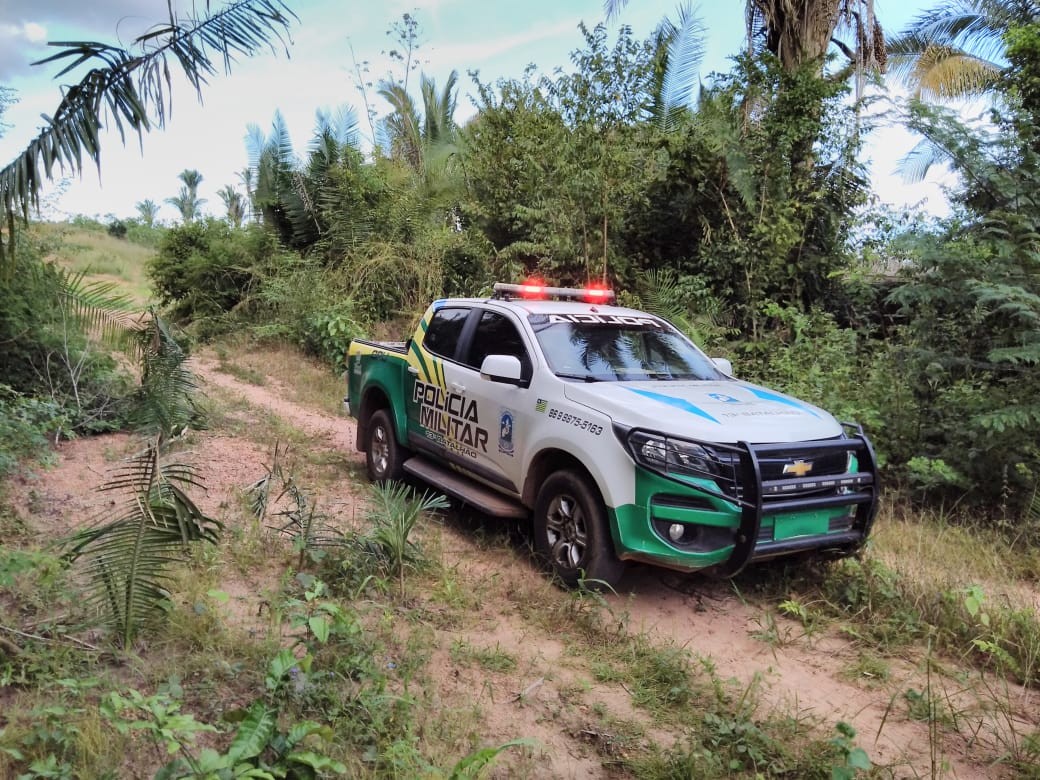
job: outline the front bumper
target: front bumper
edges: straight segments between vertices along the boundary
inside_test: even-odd
[[[620,556],[689,571],[711,567],[727,577],[736,574],[751,562],[807,551],[829,551],[850,555],[861,547],[869,535],[878,506],[877,468],[872,446],[860,428],[851,428],[843,438],[795,443],[722,445],[700,441],[720,456],[720,473],[700,476],[678,475],[636,466],[636,503],[615,509],[615,545]],[[782,464],[833,461],[837,455],[847,459],[843,472],[814,476],[782,476]],[[671,528],[683,530],[678,541],[668,535]]]

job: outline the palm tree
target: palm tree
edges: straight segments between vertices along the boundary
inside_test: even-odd
[[[993,92],[1003,66],[1006,33],[1012,28],[1040,21],[1040,5],[1024,0],[947,0],[918,15],[906,29],[888,45],[892,74],[910,88],[917,97],[938,100],[976,97]]]
[[[420,87],[423,104],[423,115],[421,119],[415,103],[404,86],[396,82],[384,81],[380,84],[379,94],[390,103],[393,111],[384,121],[383,128],[390,156],[405,161],[419,177],[425,177],[429,166],[431,154],[436,147],[449,146],[455,143],[457,127],[454,121],[454,114],[457,98],[457,72],[452,70],[443,89],[438,92],[434,80],[423,74]]]
[[[240,228],[242,224],[245,214],[245,201],[242,195],[230,185],[227,185],[217,192],[224,204],[226,210],[228,222],[236,228]]]
[[[150,228],[154,227],[155,222],[157,218],[160,206],[151,199],[147,199],[134,204],[142,221],[146,226]]]
[[[227,73],[237,55],[249,56],[264,48],[273,49],[275,41],[281,42],[296,15],[280,0],[237,0],[216,11],[181,16],[171,9],[168,19],[132,41],[129,48],[95,42],[66,42],[55,44],[61,51],[35,64],[64,63],[60,76],[82,67],[87,69],[79,82],[64,89],[62,99],[47,124],[16,159],[0,171],[0,217],[6,218],[8,232],[6,242],[0,237],[0,268],[4,267],[15,246],[15,215],[27,220],[30,208],[38,208],[43,180],[52,178],[55,165],[64,172],[81,173],[86,164],[100,165],[100,113],[107,110],[110,124],[123,136],[127,127],[140,135],[153,127],[163,128],[169,108],[168,81],[178,68],[200,95],[206,81],[222,68]]]
[[[423,140],[428,145],[454,142],[456,127],[454,120],[457,98],[457,91],[456,87],[458,75],[456,71],[452,71],[443,89],[438,93],[433,79],[422,75],[420,86],[424,109]]]
[[[874,13],[874,0],[802,0],[796,3],[789,0],[748,0],[746,4],[748,39],[752,47],[759,45],[777,57],[786,72],[796,72],[809,63],[816,63],[822,71],[827,53],[833,43],[838,47],[857,71],[884,69],[886,56],[883,33]],[[839,31],[853,34],[855,42],[851,47],[835,36]]]
[[[256,183],[253,192],[253,208],[265,224],[277,232],[282,243],[300,249],[313,245],[326,230],[322,203],[331,170],[341,162],[347,154],[359,154],[356,111],[345,106],[333,114],[317,111],[316,123],[306,162],[302,166],[294,150],[281,112],[275,113],[271,134],[267,137],[255,124],[248,127],[247,146],[250,158],[250,180]]]
[[[255,203],[255,189],[254,172],[253,168],[248,165],[237,173],[238,178],[245,190],[245,201],[248,206],[249,214],[255,219],[257,219],[257,209]]]
[[[202,175],[198,170],[192,169],[186,169],[177,176],[187,188],[192,196],[197,196],[197,190],[203,179]]]
[[[377,93],[389,103],[393,109],[390,115],[383,120],[382,129],[386,142],[387,150],[392,158],[403,160],[415,171],[421,171],[423,163],[423,126],[413,99],[401,84],[383,81]]]
[[[175,207],[181,213],[183,224],[190,224],[201,215],[201,207],[207,200],[198,197],[197,192],[198,187],[204,177],[195,169],[186,169],[177,176],[184,183],[176,197],[166,198],[166,202]]]
[[[746,0],[745,9],[749,45],[754,49],[764,49],[777,57],[785,71],[794,72],[811,63],[817,63],[821,71],[830,45],[835,44],[858,69],[885,69],[885,46],[882,30],[874,14],[874,0]],[[617,16],[629,0],[605,0],[604,7],[608,19]],[[856,42],[852,47],[842,42],[834,36],[840,29],[854,34]]]

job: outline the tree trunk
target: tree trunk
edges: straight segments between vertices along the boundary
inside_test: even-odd
[[[766,48],[779,59],[785,71],[792,72],[809,62],[818,61],[822,71],[823,61],[838,21],[841,8],[840,0],[752,0],[766,25]]]

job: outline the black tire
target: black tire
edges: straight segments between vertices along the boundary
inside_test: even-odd
[[[402,466],[405,459],[405,453],[396,440],[394,424],[387,410],[381,409],[372,414],[368,422],[366,440],[366,461],[368,477],[374,482],[382,483],[401,479],[404,473]]]
[[[600,582],[613,587],[623,575],[625,564],[616,557],[607,521],[606,510],[597,489],[583,475],[570,471],[558,471],[549,476],[540,488],[535,505],[533,523],[535,547],[539,556],[549,567],[556,578],[569,588],[576,588],[581,580],[589,581],[589,587],[596,587]]]

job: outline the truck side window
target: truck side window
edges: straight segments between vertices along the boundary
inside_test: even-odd
[[[506,317],[497,313],[488,311],[483,313],[475,331],[468,355],[461,362],[479,371],[485,357],[491,354],[516,356],[520,361],[522,378],[526,380],[532,377],[532,364],[519,332],[514,324]]]
[[[430,352],[450,359],[454,359],[460,335],[470,312],[468,308],[442,308],[436,311],[428,327],[423,340],[423,347]]]

